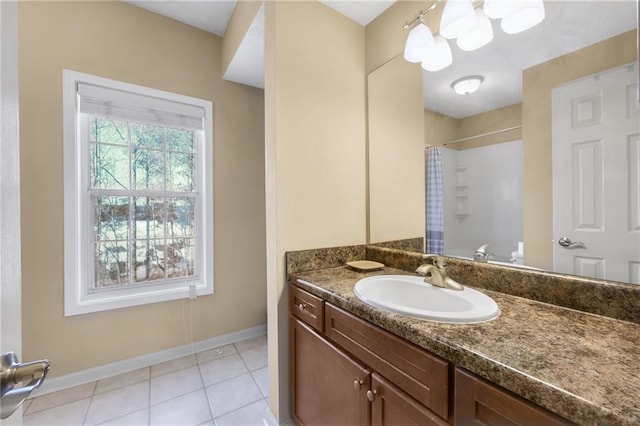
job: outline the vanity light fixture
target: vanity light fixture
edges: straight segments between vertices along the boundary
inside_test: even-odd
[[[435,37],[434,46],[430,49],[422,61],[421,65],[424,70],[433,72],[441,70],[449,66],[453,62],[452,51],[446,39],[440,35]]]
[[[517,10],[501,19],[501,27],[504,32],[508,34],[515,34],[526,30],[540,23],[545,17],[545,10],[543,0],[527,0],[518,3],[519,6]]]
[[[484,77],[477,75],[468,76],[462,77],[452,82],[451,86],[456,93],[460,95],[468,95],[473,93],[477,91],[481,84],[484,80]]]
[[[510,0],[484,0],[483,9],[488,18],[495,19],[500,19],[513,13],[517,10],[519,6],[519,2]]]
[[[445,4],[440,23],[440,35],[448,39],[454,39],[470,31],[475,27],[476,19],[472,0],[447,0]]]
[[[404,52],[404,59],[409,62],[416,63],[420,62],[427,56],[429,48],[434,46],[434,38],[429,28],[424,23],[420,23],[411,30],[407,39]]]
[[[457,46],[462,50],[467,51],[473,51],[489,43],[494,37],[493,29],[490,21],[482,9],[475,9],[475,27],[470,31],[458,37],[456,41]]]
[[[404,57],[407,61],[414,63],[421,62],[423,68],[428,71],[438,71],[447,67],[452,63],[452,54],[451,49],[446,39],[457,39],[456,43],[461,50],[466,51],[476,50],[489,43],[493,38],[493,30],[490,19],[501,19],[501,29],[508,34],[513,34],[524,31],[540,23],[545,17],[545,13],[543,0],[481,0],[474,5],[474,0],[435,0],[428,9],[420,12],[418,16],[411,21],[403,23],[405,29],[412,28],[405,44]],[[433,33],[423,21],[423,17],[432,11],[442,2],[445,2],[441,20],[439,33]]]

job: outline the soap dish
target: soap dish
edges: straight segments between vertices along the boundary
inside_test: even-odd
[[[345,263],[348,267],[358,272],[367,272],[381,270],[386,266],[383,264],[378,262],[365,260],[359,261],[352,261]]]

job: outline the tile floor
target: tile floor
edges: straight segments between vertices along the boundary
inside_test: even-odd
[[[171,425],[175,426],[192,425],[222,426],[231,425],[245,426],[254,425],[264,426],[278,424],[268,409],[267,342],[265,335],[210,350],[76,387],[35,398],[25,402],[23,422],[25,426],[38,425],[52,426],[113,425],[123,426],[134,425]]]

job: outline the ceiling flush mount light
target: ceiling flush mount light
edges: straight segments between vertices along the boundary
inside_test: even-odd
[[[494,37],[492,25],[488,18],[485,14],[482,9],[479,8],[475,10],[476,20],[475,27],[470,31],[458,37],[456,43],[459,48],[465,51],[473,51],[489,43]]]
[[[474,28],[476,22],[476,18],[473,5],[471,0],[447,0],[444,7],[440,24],[440,35],[446,38],[451,39],[456,38],[468,32]]]
[[[456,93],[460,95],[468,95],[473,93],[478,90],[481,84],[484,80],[484,77],[477,75],[470,76],[466,76],[458,79],[452,82],[451,86]]]
[[[434,45],[434,39],[432,34],[428,27],[422,23],[419,23],[416,27],[411,30],[407,39],[404,52],[404,59],[409,62],[416,63],[420,62],[425,58],[428,49]]]

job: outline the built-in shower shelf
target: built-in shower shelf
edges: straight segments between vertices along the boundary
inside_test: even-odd
[[[466,166],[459,166],[459,165],[455,167],[456,173],[455,184],[456,182],[456,189],[459,191],[467,187],[467,178],[466,174],[467,168]]]
[[[463,217],[468,216],[468,209],[466,197],[459,197],[461,198],[457,198],[455,210],[455,215],[459,217]]]

